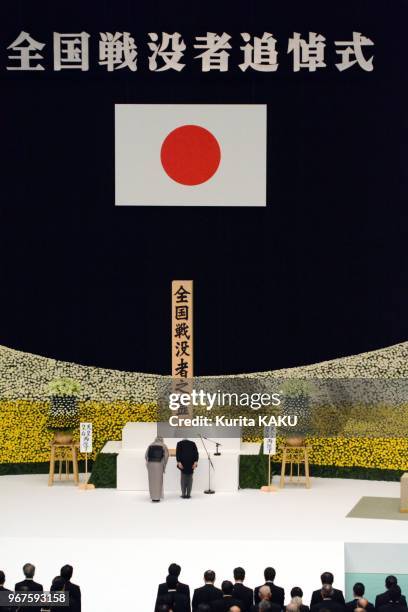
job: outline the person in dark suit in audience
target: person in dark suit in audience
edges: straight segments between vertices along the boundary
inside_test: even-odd
[[[23,571],[25,579],[15,584],[15,591],[18,592],[28,591],[37,592],[43,592],[43,585],[40,584],[34,581],[35,569],[34,565],[30,563],[26,563],[23,567]],[[32,612],[40,612],[41,607],[31,607]]]
[[[185,594],[178,592],[177,588],[178,582],[177,576],[169,575],[166,580],[167,589],[167,593],[158,597],[155,608],[155,612],[156,612],[159,606],[160,605],[164,604],[168,605],[177,612],[191,612],[190,599]]]
[[[398,586],[398,581],[396,577],[392,575],[386,577],[385,584],[387,590],[383,593],[376,596],[375,603],[375,607],[376,609],[383,605],[387,604],[389,602],[390,590],[396,586]],[[401,601],[404,606],[407,606],[407,604],[405,596],[401,594]]]
[[[222,595],[222,599],[216,600],[211,603],[211,608],[212,612],[227,612],[231,606],[235,605],[241,607],[242,602],[233,596],[233,588],[234,586],[232,582],[228,580],[224,580],[221,585]]]
[[[345,602],[344,596],[341,590],[333,588],[334,577],[331,572],[325,572],[321,574],[321,578],[322,585],[331,585],[333,594],[332,596],[332,600],[335,601],[344,606]],[[313,591],[310,606],[310,608],[315,605],[322,601],[322,593],[321,588],[317,590]]]
[[[223,594],[221,590],[214,586],[216,576],[214,571],[208,569],[204,574],[204,586],[195,589],[192,600],[192,604],[193,612],[197,612],[199,604],[210,604],[215,600],[222,599]]]
[[[374,608],[373,604],[369,603],[364,597],[365,589],[364,583],[358,582],[353,585],[353,599],[349,602],[346,603],[346,612],[353,612],[357,608],[362,608],[368,611],[368,612],[372,612]]]
[[[388,602],[379,606],[378,608],[378,612],[407,612],[408,609],[406,603],[405,598],[401,594],[401,588],[397,585],[395,585],[388,590]]]
[[[283,610],[284,604],[284,598],[285,596],[284,589],[274,584],[276,573],[275,569],[271,567],[267,567],[264,571],[265,585],[270,586],[271,595],[270,602],[276,604]],[[254,595],[254,599],[256,605],[260,602],[259,592],[260,586],[255,588]]]
[[[172,563],[168,568],[168,576],[175,576],[179,579],[181,571],[181,567],[176,563]],[[182,583],[178,579],[177,589],[178,592],[187,596],[190,601],[190,590],[189,585]],[[157,597],[161,595],[165,595],[168,590],[167,583],[166,582],[159,584],[158,588]]]
[[[293,587],[291,590],[291,599],[290,603],[286,607],[286,612],[296,612],[295,609],[296,607],[298,612],[309,612],[309,607],[303,604],[303,590],[299,587]],[[292,607],[292,603],[293,605],[295,607]]]
[[[245,579],[245,571],[242,567],[238,567],[233,570],[234,581],[233,592],[234,597],[242,602],[242,612],[250,612],[254,602],[254,593],[252,589],[244,585],[243,583]]]
[[[251,612],[262,612],[266,611],[271,612],[281,612],[282,609],[279,604],[271,602],[271,589],[269,584],[265,584],[258,588],[258,596],[259,600],[258,603],[253,606]]]
[[[0,571],[0,592],[8,594],[12,593],[13,592],[9,589],[5,588],[5,581],[6,579],[5,574],[1,569]],[[1,608],[1,612],[15,612],[17,608],[13,607],[8,607],[6,606]]]
[[[172,608],[169,605],[165,604],[160,604],[157,609],[157,612],[173,612]]]
[[[323,584],[321,591],[321,601],[315,604],[310,608],[310,612],[321,612],[322,609],[327,610],[330,612],[345,612],[345,604],[338,601],[334,599],[334,590],[331,584]]]
[[[61,578],[64,580],[64,591],[69,592],[69,601],[70,601],[68,609],[73,612],[81,612],[81,594],[80,587],[77,585],[72,583],[71,580],[73,572],[73,567],[70,565],[66,565],[61,568],[60,573]]]
[[[197,466],[199,458],[198,450],[195,442],[187,439],[183,439],[177,443],[176,450],[177,467],[181,470],[181,486],[182,498],[187,499],[191,498],[191,494],[193,479],[193,474]]]

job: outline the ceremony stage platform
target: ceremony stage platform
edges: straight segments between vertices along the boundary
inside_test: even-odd
[[[183,500],[175,493],[168,494],[161,504],[152,504],[147,493],[118,491],[114,489],[79,490],[71,482],[56,480],[55,486],[48,488],[46,475],[19,476],[1,476],[0,483],[2,497],[0,531],[2,542],[1,559],[5,567],[16,568],[16,574],[7,576],[8,585],[17,580],[21,564],[26,561],[36,563],[38,581],[50,582],[64,563],[75,565],[74,580],[84,588],[84,609],[88,612],[110,612],[117,608],[130,609],[129,596],[137,590],[146,611],[152,610],[155,588],[165,577],[168,564],[174,561],[183,565],[182,580],[195,587],[201,585],[202,571],[211,568],[217,572],[217,581],[231,577],[232,568],[239,564],[246,568],[248,585],[261,584],[263,568],[268,565],[276,566],[278,572],[276,582],[288,589],[297,584],[304,588],[307,603],[312,588],[318,588],[320,571],[329,569],[335,573],[337,585],[341,588],[344,580],[344,542],[408,542],[408,524],[403,521],[352,519],[345,517],[362,496],[398,497],[400,483],[388,482],[313,478],[310,491],[298,486],[287,486],[282,490],[269,494],[247,489],[232,493],[218,493],[209,496],[196,489],[192,500]],[[101,579],[105,575],[112,576],[110,590],[100,589]],[[19,535],[10,539],[10,533]]]

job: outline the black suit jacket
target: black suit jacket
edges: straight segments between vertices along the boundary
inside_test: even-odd
[[[337,589],[333,589],[332,601],[335,601],[344,606],[345,606],[345,601],[344,596],[341,590]],[[311,609],[314,605],[321,603],[323,601],[321,593],[321,589],[320,589],[313,591],[310,606]]]
[[[169,591],[165,594],[160,596],[157,598],[155,610],[157,610],[157,607],[161,604],[167,604],[171,606],[177,612],[191,612],[190,599],[186,595],[181,593],[177,591]]]
[[[232,605],[237,605],[242,606],[242,602],[238,599],[233,596],[223,596],[223,598],[216,600],[211,603],[211,612],[227,612]]]
[[[178,582],[177,588],[177,592],[181,594],[186,595],[190,600],[190,590],[189,585]],[[161,583],[158,587],[157,597],[164,595],[168,593],[168,588],[166,583]]]
[[[196,612],[197,607],[200,603],[204,603],[211,604],[214,600],[222,599],[223,595],[221,590],[210,584],[206,584],[199,588],[195,589],[192,600],[192,604],[193,612]]]
[[[397,603],[390,603],[382,605],[378,608],[379,612],[408,612],[408,610],[407,606],[403,604],[402,599],[402,595],[401,598],[399,602]]]
[[[247,587],[241,583],[234,583],[233,596],[241,601],[243,608],[243,612],[250,612],[254,602],[254,594],[253,589]]]
[[[184,465],[182,471],[186,474],[193,474],[193,464],[198,461],[199,457],[198,450],[195,442],[188,440],[182,440],[177,443],[176,450],[176,460]]]
[[[270,612],[279,612],[281,609],[279,605],[271,602]],[[258,612],[259,610],[259,604],[255,604],[251,609],[251,612]]]
[[[276,603],[282,610],[284,606],[284,602],[285,594],[284,589],[276,585],[273,582],[267,581],[262,585],[256,587],[254,593],[254,598],[255,604],[258,604],[260,600],[259,595],[259,590],[262,586],[266,585],[270,587],[271,593],[271,603]]]
[[[355,608],[358,607],[358,599],[360,599],[360,597],[356,598],[355,598],[349,602],[346,603],[346,612],[354,612]],[[372,603],[368,603],[366,610],[369,612],[373,612],[374,608],[374,606]]]
[[[80,587],[69,581],[65,583],[65,591],[69,592],[70,603],[68,608],[64,608],[69,610],[73,612],[81,612],[81,594]],[[61,608],[58,609],[61,610]]]
[[[3,607],[5,608],[1,608],[2,612],[16,612],[16,608],[14,607]],[[5,586],[0,586],[0,591],[3,592],[8,593],[12,593],[12,591],[11,590],[4,587]]]
[[[331,612],[345,612],[345,605],[338,602],[333,599],[325,599],[310,608],[310,612],[320,612],[320,610],[328,610]]]
[[[40,584],[30,579],[26,579],[15,584],[15,591],[18,592],[28,591],[39,592],[43,592],[43,585]],[[32,612],[41,612],[41,606],[39,607],[34,607],[30,608]]]
[[[387,591],[383,593],[376,596],[375,603],[375,607],[376,609],[382,606],[389,604],[389,592]],[[400,603],[403,607],[407,607],[407,604],[406,599],[404,595],[401,595],[400,599]]]

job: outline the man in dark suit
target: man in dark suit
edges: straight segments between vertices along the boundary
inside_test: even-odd
[[[401,594],[401,588],[397,585],[395,585],[388,590],[388,602],[384,604],[379,606],[378,611],[381,612],[407,612],[408,609],[406,605],[405,598]]]
[[[363,583],[357,582],[353,587],[353,599],[349,602],[346,603],[346,612],[353,612],[357,608],[363,608],[369,612],[373,612],[374,606],[370,603],[364,598],[365,588]]]
[[[35,567],[32,563],[26,563],[23,567],[23,571],[25,579],[15,584],[15,592],[25,592],[29,591],[38,592],[43,592],[43,586],[40,584],[34,581]],[[30,609],[34,612],[40,612],[41,607],[35,607]]]
[[[80,587],[72,583],[71,580],[73,572],[73,567],[70,565],[65,565],[60,569],[60,574],[64,581],[64,591],[69,592],[69,605],[68,609],[73,612],[81,612],[81,594]]]
[[[284,606],[284,598],[285,596],[284,589],[274,584],[276,573],[275,569],[271,567],[267,567],[264,571],[265,585],[269,586],[271,593],[271,597],[270,599],[271,603],[277,604],[282,610]],[[254,599],[256,605],[260,602],[259,592],[260,586],[255,588],[254,595]]]
[[[242,604],[240,600],[234,598],[233,593],[233,586],[232,582],[228,580],[224,580],[221,585],[222,595],[222,599],[215,600],[211,604],[211,608],[212,612],[227,612],[231,606],[236,606],[241,607]]]
[[[4,572],[0,570],[0,592],[8,594],[12,593],[12,591],[4,587],[5,581],[5,574]],[[10,612],[14,611],[15,612],[16,608],[8,607],[3,607],[1,608],[2,612]]]
[[[325,572],[320,576],[322,585],[329,585],[332,587],[332,600],[344,606],[345,602],[344,596],[341,590],[333,588],[334,577],[331,572]],[[321,589],[313,591],[310,606],[310,608],[315,605],[322,601],[322,593]]]
[[[189,597],[184,594],[180,593],[177,589],[178,582],[178,578],[173,575],[169,575],[166,580],[167,589],[167,593],[163,595],[158,596],[156,603],[155,610],[156,612],[159,609],[160,605],[165,604],[169,605],[170,608],[175,610],[178,612],[191,612],[190,601]]]
[[[223,596],[222,591],[214,586],[215,578],[215,572],[211,570],[207,570],[204,574],[204,580],[205,584],[202,587],[195,589],[192,600],[192,604],[193,612],[197,612],[197,609],[200,603],[206,604],[210,604],[216,600],[222,599]]]
[[[323,584],[321,591],[321,601],[315,604],[311,607],[310,612],[321,612],[324,610],[330,612],[345,612],[345,603],[340,603],[334,599],[334,591],[333,587],[329,584]]]
[[[172,563],[168,568],[168,576],[176,576],[177,580],[179,578],[181,571],[181,567],[176,563]],[[178,580],[177,587],[177,592],[178,592],[187,596],[190,601],[190,590],[189,585],[182,583]],[[159,584],[157,595],[157,597],[167,594],[168,591],[167,582]]]
[[[238,567],[233,570],[234,579],[233,594],[234,597],[242,602],[242,612],[250,612],[254,602],[254,594],[253,589],[246,587],[243,583],[245,579],[245,571],[242,567]]]
[[[178,442],[176,448],[176,454],[177,466],[181,472],[181,486],[182,498],[187,499],[191,498],[191,494],[194,470],[196,469],[199,457],[197,446],[192,440],[185,439]]]
[[[383,593],[376,596],[375,603],[375,607],[376,609],[383,605],[388,604],[390,600],[390,590],[397,586],[398,586],[398,581],[396,577],[392,575],[386,577],[385,584],[387,590]],[[403,606],[407,606],[405,595],[401,595],[400,600]]]

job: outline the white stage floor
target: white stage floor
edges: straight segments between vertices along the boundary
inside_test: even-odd
[[[265,534],[262,527],[268,525],[267,537],[274,540],[335,540],[355,542],[393,542],[408,541],[408,522],[355,519],[346,519],[346,515],[362,496],[399,497],[399,483],[353,480],[313,478],[311,489],[293,485],[269,494],[255,490],[245,489],[238,492],[209,495],[193,490],[192,500],[184,500],[175,494],[168,495],[161,503],[153,504],[146,493],[118,491],[114,489],[79,490],[69,481],[56,481],[53,487],[47,487],[47,475],[0,476],[1,503],[0,538],[16,534],[20,537],[32,537],[34,524],[36,537],[137,538],[145,539],[170,537],[169,525],[177,526],[177,537],[181,539],[193,539],[202,533],[204,522],[209,524],[205,537],[210,540],[239,538],[247,540],[264,540]],[[26,520],[28,507],[30,520]]]
[[[197,491],[191,500],[183,500],[174,495],[154,505],[145,494],[104,489],[81,491],[63,480],[48,488],[46,475],[30,476],[5,476],[0,478],[0,569],[5,569],[9,588],[19,578],[23,562],[33,562],[37,567],[37,579],[47,587],[63,564],[70,563],[75,567],[74,581],[82,586],[85,612],[112,612],[117,609],[131,609],[152,612],[157,583],[164,580],[169,562],[179,562],[183,568],[181,579],[192,587],[201,586],[202,572],[210,568],[216,570],[218,583],[231,576],[233,567],[241,565],[247,569],[247,585],[261,585],[263,568],[269,564],[277,568],[276,582],[288,590],[297,584],[304,589],[306,604],[313,589],[319,587],[319,575],[324,570],[334,571],[339,589],[344,586],[344,542],[408,542],[408,522],[346,519],[345,516],[362,495],[399,497],[399,484],[348,480],[312,479],[312,488],[288,487],[275,493],[265,494],[255,490],[243,490],[235,494],[217,494],[209,496]],[[132,591],[138,593],[138,600],[132,602]]]

